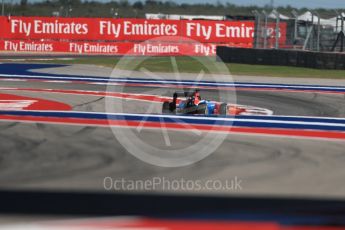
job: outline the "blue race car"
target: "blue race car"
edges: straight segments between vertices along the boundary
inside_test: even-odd
[[[194,90],[196,91],[174,92],[172,101],[166,101],[163,103],[162,112],[164,114],[187,114],[208,115],[227,115],[227,103],[220,103],[206,100],[202,100],[200,96],[199,90]],[[183,97],[186,99],[181,99],[178,97]]]

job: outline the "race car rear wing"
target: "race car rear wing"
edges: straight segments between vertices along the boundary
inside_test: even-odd
[[[190,91],[176,91],[173,96],[174,98],[183,97],[191,97],[195,95],[195,93],[199,91],[197,88],[196,90]]]

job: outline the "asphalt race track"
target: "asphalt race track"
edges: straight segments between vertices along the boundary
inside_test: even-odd
[[[101,123],[94,124],[84,120],[79,121],[71,125],[54,117],[54,122],[42,119],[43,115],[31,114],[11,114],[9,110],[0,112],[0,188],[5,189],[23,189],[117,192],[113,190],[105,191],[103,182],[105,177],[139,180],[160,177],[172,179],[228,180],[236,177],[242,180],[242,189],[238,190],[177,191],[165,190],[159,187],[155,190],[144,191],[150,193],[188,193],[225,194],[230,196],[249,195],[262,196],[293,197],[345,198],[345,186],[342,182],[344,177],[345,151],[344,132],[345,104],[343,82],[331,81],[329,87],[323,87],[317,82],[313,88],[311,79],[308,85],[297,80],[298,87],[280,82],[275,85],[267,85],[258,78],[253,78],[249,87],[244,81],[236,85],[237,104],[262,108],[272,111],[276,120],[289,117],[287,122],[257,119],[253,131],[243,130],[249,126],[245,122],[246,117],[233,118],[237,131],[228,133],[225,139],[210,156],[192,165],[177,168],[155,166],[141,161],[128,152],[114,135],[111,128]],[[28,100],[37,98],[61,103],[61,106],[70,106],[71,114],[64,115],[67,121],[78,112],[84,112],[101,114],[105,112],[106,102],[104,93],[107,88],[103,81],[67,79],[72,76],[84,77],[96,75],[98,67],[77,66],[39,65],[0,64],[0,93],[2,101],[6,101],[5,95],[16,95]],[[123,93],[134,95],[140,95],[157,90],[168,84],[170,89],[163,96],[167,96],[175,90],[174,82],[148,84],[143,77],[139,77],[135,83],[126,81]],[[154,104],[149,114],[159,114],[162,104],[143,98],[138,100],[124,99],[119,96],[114,101],[126,101],[123,109],[123,113],[136,114],[147,113],[147,108]],[[185,147],[198,140],[205,130],[201,129],[202,134],[197,135],[186,128],[179,128],[175,124],[168,132],[169,140],[176,149]],[[164,149],[167,143],[160,129],[153,128],[148,124],[137,134],[142,140]],[[205,98],[217,100],[217,91],[207,84],[204,89],[199,85]],[[114,126],[120,132],[137,129],[135,127]],[[327,119],[311,121],[304,117],[328,117]],[[189,82],[182,82],[182,87],[190,87]],[[48,79],[47,76],[60,77],[63,79]],[[104,77],[107,70],[102,70],[100,76]],[[164,79],[170,78],[171,74],[162,75]],[[289,79],[285,83],[292,84],[293,80]],[[280,78],[272,81],[285,81]],[[193,78],[188,75],[185,79]],[[37,115],[39,119],[32,119]]]

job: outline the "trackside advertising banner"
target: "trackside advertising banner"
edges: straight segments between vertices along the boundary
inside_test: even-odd
[[[76,42],[42,41],[3,40],[0,40],[0,50],[10,52],[19,52],[42,53],[58,53],[81,54],[86,54],[123,55],[144,56],[148,55],[155,56],[179,56],[183,55],[198,56],[216,56],[216,46],[220,44],[210,43],[187,43],[165,42],[140,42],[142,43],[134,42]],[[233,44],[221,44],[227,46],[236,46]]]
[[[126,44],[143,41],[156,38],[163,42],[167,42],[176,43],[180,42],[180,37],[191,39],[201,43],[209,43],[214,44],[219,43],[223,43],[239,47],[252,47],[254,38],[254,21],[212,21],[166,20],[126,19],[98,18],[71,18],[49,17],[0,17],[0,25],[1,23],[0,36],[2,42],[9,41],[20,44],[20,41],[43,41],[52,44],[45,48],[41,48],[47,52],[75,52],[55,47],[66,47],[65,43],[58,45],[55,42],[110,42],[126,42]],[[286,38],[286,23],[280,23],[280,43],[284,45]],[[1,45],[3,47],[9,47],[9,43]],[[84,49],[82,53],[88,53],[87,49]],[[114,52],[111,48],[108,53]],[[276,35],[272,32],[272,37]],[[21,48],[16,51],[21,51]]]

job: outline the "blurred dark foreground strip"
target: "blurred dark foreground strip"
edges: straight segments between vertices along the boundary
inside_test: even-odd
[[[170,229],[253,229],[253,223],[256,229],[286,229],[290,230],[321,229],[345,229],[345,204],[344,200],[314,199],[302,199],[246,197],[221,197],[182,195],[165,195],[133,193],[129,194],[121,193],[64,192],[32,191],[17,191],[1,190],[0,195],[0,213],[8,215],[31,215],[83,217],[141,217],[135,221],[130,223],[149,226],[166,226]],[[100,226],[112,224],[116,227],[118,219],[104,219],[91,219],[93,223]],[[87,219],[77,223],[92,225]],[[216,228],[210,226],[218,226]]]

